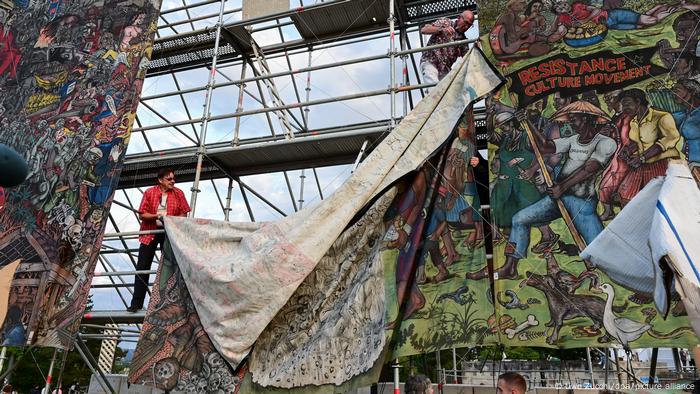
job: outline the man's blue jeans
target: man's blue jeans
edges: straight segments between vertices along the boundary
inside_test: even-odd
[[[513,216],[512,225],[509,242],[515,245],[515,252],[509,255],[521,259],[526,257],[530,241],[530,233],[531,227],[545,225],[556,219],[562,217],[556,202],[551,196],[546,196],[534,204],[519,211]],[[604,229],[596,210],[597,203],[595,199],[588,200],[570,195],[563,195],[561,199],[572,218],[576,228],[584,240],[589,243]]]

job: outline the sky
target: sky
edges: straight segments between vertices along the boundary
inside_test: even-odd
[[[311,72],[309,99],[316,100],[389,88],[390,74],[389,59],[373,61]],[[363,122],[381,121],[390,117],[390,102],[388,94],[310,107],[308,114],[309,130]],[[163,125],[163,118],[170,122],[188,120],[188,109],[192,118],[200,118],[204,112],[205,92],[199,91],[185,95],[144,101],[137,110],[138,126]],[[372,37],[357,43],[312,51],[311,64],[315,66],[388,53],[389,36]],[[206,86],[209,75],[207,68],[192,70],[146,78],[142,93],[143,97],[197,87]],[[285,174],[281,172],[241,177],[242,181],[288,215],[294,212],[294,205],[285,181]],[[195,213],[196,217],[222,220],[228,184],[228,179],[201,182]],[[162,128],[144,131],[154,151],[196,145],[172,127]],[[316,168],[322,194],[326,198],[350,176],[352,165]],[[238,87],[231,86],[214,89],[210,112],[213,116],[235,112],[238,98]],[[279,77],[274,82],[284,103],[297,103],[292,77],[304,101],[307,74]],[[134,213],[113,203],[111,213],[114,223],[108,222],[106,233],[138,230],[138,222]],[[241,117],[240,139],[270,136],[266,115],[261,114]],[[206,143],[232,142],[235,119],[210,121],[206,136]],[[95,310],[125,310],[124,305],[114,289],[92,289]],[[255,221],[268,221],[280,219],[282,215],[263,201],[247,193]],[[233,184],[230,221],[251,222],[239,187]],[[311,169],[305,169],[304,207],[317,204],[322,200]],[[115,201],[138,207],[143,189],[123,189],[116,192]],[[241,77],[240,65],[223,64],[218,70],[215,82],[223,82]],[[252,33],[261,47],[280,42],[280,32],[276,29]],[[127,255],[108,254],[103,256],[117,271],[134,269]],[[149,152],[141,132],[133,132],[126,155]],[[302,185],[301,170],[286,171],[297,206]],[[175,26],[178,33],[215,26],[216,16],[201,21]],[[188,10],[192,18],[218,12],[219,4],[212,4]],[[308,52],[288,56],[293,69],[309,66]],[[187,17],[185,10],[165,14],[159,21],[159,25],[181,21]],[[284,56],[266,60],[272,72],[287,71],[288,67]],[[201,134],[201,123],[178,127],[183,133],[194,139]],[[246,93],[243,103],[244,110],[262,108],[261,104]],[[300,38],[294,25],[281,29],[286,41]],[[184,0],[163,0],[162,11],[182,6]],[[240,20],[241,12],[225,15],[225,24]],[[228,0],[226,10],[239,9],[242,0]],[[189,201],[192,183],[178,183]],[[416,31],[408,35],[413,48],[421,45]],[[276,133],[280,134],[282,129],[274,114],[270,114]],[[257,97],[259,92],[255,83],[248,83],[246,89]],[[103,244],[118,248],[124,248],[120,241],[106,240]],[[162,37],[174,34],[170,28],[160,28],[158,34]],[[132,298],[125,287],[120,290],[127,303]],[[402,115],[402,96],[397,98],[397,114]],[[396,59],[396,78],[401,76],[401,61]],[[129,248],[138,248],[138,240],[126,241]],[[475,39],[477,30],[474,26],[466,35]],[[109,283],[109,278],[95,278],[94,283]],[[410,83],[416,84],[413,70],[409,68]],[[299,7],[299,0],[290,0],[290,8]],[[131,283],[134,277],[114,278]],[[95,272],[105,271],[102,260]],[[414,90],[414,102],[420,99],[420,93]],[[295,109],[294,115],[302,120],[302,113]],[[121,347],[133,347],[134,343],[121,343]],[[420,54],[414,58],[418,64]]]

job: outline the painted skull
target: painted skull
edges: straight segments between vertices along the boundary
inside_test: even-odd
[[[67,236],[69,241],[74,248],[79,248],[82,244],[81,240],[83,233],[83,228],[79,220],[76,223],[68,227],[67,232]]]
[[[174,388],[178,380],[179,368],[178,362],[173,358],[166,358],[156,363],[153,368],[154,378],[158,386],[169,390],[170,389]]]

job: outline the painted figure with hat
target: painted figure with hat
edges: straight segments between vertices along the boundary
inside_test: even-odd
[[[561,200],[573,218],[573,225],[586,242],[590,242],[604,229],[596,210],[598,201],[596,183],[598,176],[609,162],[618,147],[615,140],[609,137],[606,128],[611,127],[609,117],[601,109],[586,101],[576,101],[565,106],[555,113],[552,120],[569,122],[577,133],[570,136],[553,139],[547,139],[530,124],[539,150],[544,154],[562,154],[563,163],[552,186],[547,189],[547,195],[517,212],[512,217],[512,228],[505,251],[506,263],[497,270],[500,279],[518,279],[517,264],[520,259],[527,257],[531,227],[550,222],[562,216],[555,200]],[[516,115],[520,120],[527,122],[527,115],[523,112]]]
[[[503,109],[494,116],[494,124],[502,133],[492,133],[489,139],[492,144],[499,146],[499,152],[492,168],[496,178],[493,186],[491,202],[494,223],[506,236],[510,229],[513,215],[520,210],[540,199],[541,195],[533,181],[522,176],[522,171],[531,166],[534,161],[534,155],[529,146],[527,135],[522,129],[512,109]],[[486,269],[478,275],[471,279],[480,279],[486,276]]]

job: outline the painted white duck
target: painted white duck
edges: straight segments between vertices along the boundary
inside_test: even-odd
[[[599,288],[607,295],[607,299],[604,311],[603,323],[608,335],[618,339],[620,343],[625,349],[629,348],[629,342],[635,341],[652,327],[650,324],[637,322],[624,317],[617,317],[612,310],[615,294],[613,286],[608,283],[604,283]]]

